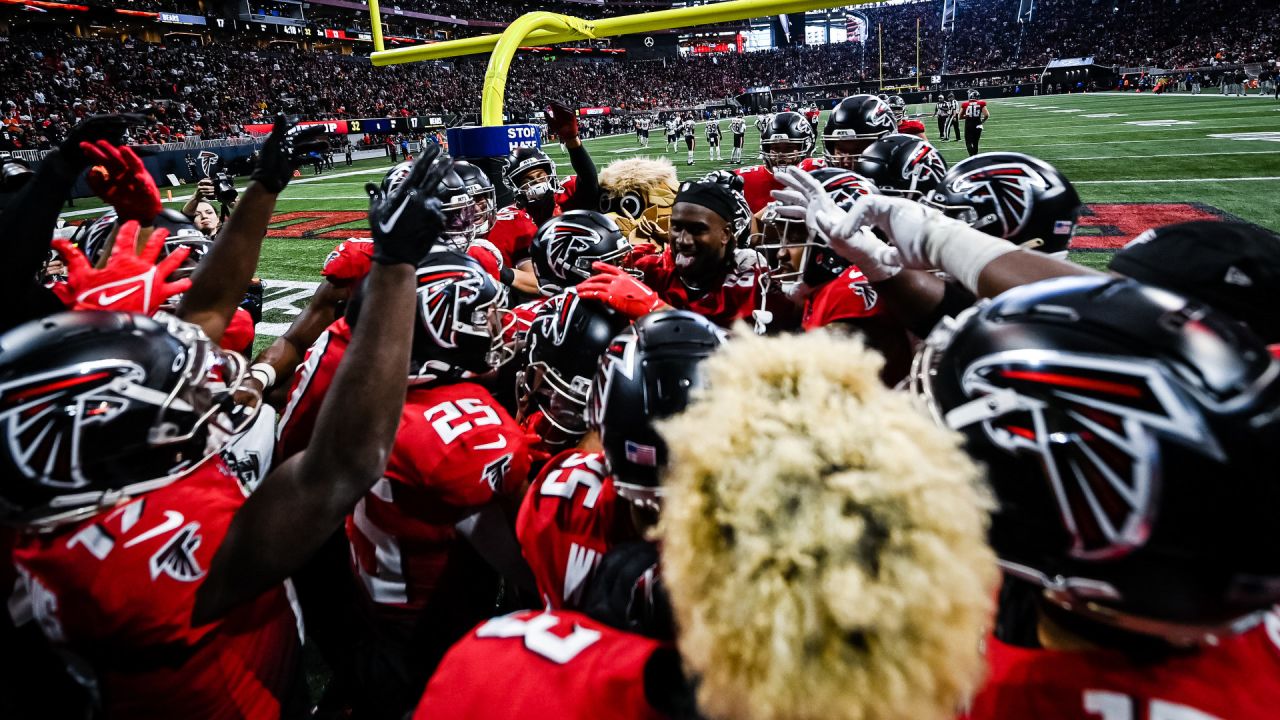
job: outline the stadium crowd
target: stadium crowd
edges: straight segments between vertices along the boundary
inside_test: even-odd
[[[261,47],[242,38],[201,46],[188,39],[170,38],[164,46],[134,40],[76,38],[54,30],[8,36],[0,76],[0,106],[9,134],[3,141],[12,148],[46,148],[60,141],[72,121],[90,114],[158,106],[163,122],[135,140],[150,141],[178,137],[221,137],[235,134],[242,123],[261,122],[278,111],[315,117],[357,117],[475,112],[485,64],[468,58],[450,63],[422,63],[374,71],[365,59],[320,52],[299,53]],[[946,70],[956,72],[1042,65],[1052,58],[1092,55],[1099,62],[1130,66],[1196,67],[1255,62],[1274,68],[1276,43],[1270,11],[1261,2],[1227,3],[1223,0],[1182,6],[1171,0],[1138,0],[1116,4],[1043,2],[1024,32],[1014,17],[1016,4],[988,2],[966,5],[952,34],[938,33],[938,3],[914,3],[866,10],[873,26],[884,27],[887,77],[908,77],[915,64],[916,19],[920,19],[926,76]],[[856,42],[738,54],[633,62],[621,60],[539,59],[515,64],[508,85],[508,106],[519,113],[534,110],[551,81],[564,101],[585,106],[611,106],[631,110],[683,107],[734,96],[753,86],[781,88],[857,82],[877,76],[876,53]],[[1112,27],[1127,27],[1130,33],[1108,33]]]

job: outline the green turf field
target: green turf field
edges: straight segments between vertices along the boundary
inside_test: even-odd
[[[1174,221],[1228,215],[1280,231],[1280,104],[1270,99],[1179,95],[1094,94],[1049,96],[990,101],[991,118],[983,136],[982,151],[1011,150],[1029,153],[1051,162],[1066,174],[1089,206],[1073,244],[1072,259],[1096,267],[1105,265],[1111,252],[1145,228]],[[308,173],[290,185],[280,200],[272,233],[265,243],[260,269],[268,287],[268,306],[260,332],[277,334],[306,299],[327,253],[344,237],[364,234],[365,182],[378,181],[390,162],[372,158],[313,179]],[[654,131],[648,151],[639,151],[634,134],[587,141],[587,146],[600,168],[618,158],[666,154],[660,131]],[[682,179],[697,177],[729,163],[708,161],[705,142],[700,130],[695,165],[686,167],[684,145],[670,155]],[[962,143],[940,143],[939,147],[949,164],[967,156]],[[744,158],[754,164],[759,141],[750,117]],[[569,173],[567,159],[556,146],[548,149]],[[936,122],[925,116],[930,138],[936,140]],[[726,120],[723,155],[730,154]],[[916,106],[913,111],[926,114],[932,107]],[[74,219],[93,217],[80,209]]]

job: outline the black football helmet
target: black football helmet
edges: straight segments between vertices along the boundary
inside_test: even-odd
[[[890,107],[895,118],[899,122],[905,118],[906,114],[906,102],[900,95],[890,95],[886,102]]]
[[[672,310],[647,314],[614,338],[602,357],[590,389],[587,414],[588,426],[599,434],[619,496],[642,508],[657,509],[662,493],[659,483],[659,473],[666,461],[666,447],[655,427],[655,422],[682,411],[689,402],[692,391],[703,384],[697,366],[723,343],[724,333],[704,317],[688,311]]]
[[[548,424],[561,434],[563,440],[575,442],[587,432],[585,414],[588,391],[602,355],[616,335],[629,325],[629,319],[595,301],[582,299],[572,290],[549,298],[538,310],[526,334],[521,352],[520,369],[517,373],[517,398],[523,418],[535,411],[541,411]]]
[[[882,193],[917,200],[936,189],[947,172],[947,166],[939,151],[927,141],[910,135],[894,133],[876,140],[864,150],[854,165],[854,171],[875,183]]]
[[[967,94],[967,98],[970,100],[980,99],[980,93],[975,89],[970,89]]]
[[[548,196],[561,192],[563,188],[558,178],[556,164],[551,158],[538,148],[524,147],[513,149],[507,158],[503,175],[505,182],[515,195],[517,204],[522,207],[534,205]],[[530,170],[541,169],[546,173],[547,178],[535,180],[527,176]]]
[[[860,153],[873,141],[889,134],[897,132],[897,121],[891,108],[886,101],[870,95],[855,95],[843,99],[829,114],[823,133],[824,158],[829,166],[851,170]]]
[[[496,281],[478,262],[463,252],[441,248],[430,252],[417,268],[417,320],[411,355],[410,381],[419,383],[481,375],[497,368],[515,355],[512,330],[516,317],[506,308],[507,288]]]
[[[1051,165],[1034,157],[1015,152],[993,152],[972,156],[951,167],[936,190],[923,197],[921,201],[988,234],[1050,254],[1066,253],[1082,206],[1078,195],[1069,181]]]
[[[1280,496],[1270,452],[1280,441],[1280,366],[1260,340],[1229,318],[1206,306],[1128,279],[1074,276],[1018,287],[935,329],[913,365],[910,388],[939,422],[964,434],[968,452],[985,466],[998,503],[990,538],[1006,573],[1040,585],[1050,603],[1098,622],[1186,645],[1237,630],[1280,599],[1280,536],[1275,533],[1273,511]]]
[[[411,172],[412,168],[412,160],[401,162],[394,166],[385,174],[381,184],[381,190],[384,197],[393,193],[407,179]]]
[[[434,195],[440,202],[444,218],[444,223],[441,234],[441,242],[458,251],[465,251],[478,234],[479,228],[479,214],[471,196],[469,184],[462,178],[455,168],[451,168],[440,180]]]
[[[594,275],[593,262],[619,263],[631,252],[632,246],[612,218],[594,211],[584,210],[573,210],[554,217],[539,228],[532,241],[529,251],[539,288],[544,295],[553,296]]]
[[[212,246],[213,239],[205,235],[196,228],[189,217],[174,209],[165,208],[154,218],[154,226],[168,231],[161,257],[166,256],[183,246],[192,248],[188,258],[172,275],[171,279],[188,277]],[[94,221],[80,226],[72,237],[73,242],[80,247],[91,264],[97,263],[118,226],[118,219],[116,211],[112,210]]]
[[[479,168],[467,161],[455,160],[452,169],[463,181],[472,200],[475,210],[476,237],[483,237],[487,235],[496,220],[497,204],[495,187],[487,175]]]
[[[771,227],[778,241],[771,243],[762,243],[756,246],[768,260],[770,272],[761,277],[769,282],[791,283],[802,281],[811,287],[820,287],[838,276],[851,265],[831,249],[828,238],[821,236],[811,236],[804,221],[779,217],[776,212],[777,204],[772,203],[765,208],[761,218],[763,224]],[[847,211],[860,196],[881,194],[876,184],[858,174],[839,168],[823,167],[810,173],[813,178],[820,182],[830,198],[841,208]],[[800,249],[800,257],[797,262],[790,254]]]
[[[255,418],[258,408],[237,405],[234,394],[246,390],[247,364],[238,353],[223,351],[196,326],[159,312],[153,318],[135,313],[69,312],[30,322],[0,336],[0,434],[0,520],[41,530],[85,518],[124,499],[164,487],[219,452]]]
[[[810,155],[815,144],[813,128],[801,114],[786,110],[770,116],[767,123],[762,130],[760,142],[762,158],[765,166],[771,170],[792,165],[797,165]]]

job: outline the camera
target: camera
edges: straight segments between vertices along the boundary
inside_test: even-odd
[[[7,152],[0,152],[0,192],[5,193],[15,192],[23,187],[33,176],[33,172],[25,161],[13,157]]]

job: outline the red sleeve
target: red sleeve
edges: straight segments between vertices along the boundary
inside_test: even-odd
[[[851,267],[834,280],[823,286],[811,296],[806,304],[802,328],[809,330],[828,325],[835,322],[875,316],[881,312],[881,307],[878,303],[878,294],[874,288],[856,267]]]
[[[486,240],[477,238],[467,249],[467,254],[478,262],[488,274],[496,280],[500,280],[503,261],[501,252],[491,243]]]
[[[537,228],[524,210],[510,204],[499,211],[487,239],[501,254],[504,265],[511,266],[514,258],[526,254]]]
[[[322,268],[321,275],[336,286],[344,286],[361,281],[370,271],[372,262],[373,244],[371,240],[352,238],[337,245],[326,259]]]
[[[252,345],[255,337],[255,327],[251,315],[243,308],[237,308],[219,343],[223,349],[241,352]]]
[[[562,206],[570,202],[573,198],[576,192],[576,176],[570,176],[561,182],[562,191],[556,195],[556,204]]]

